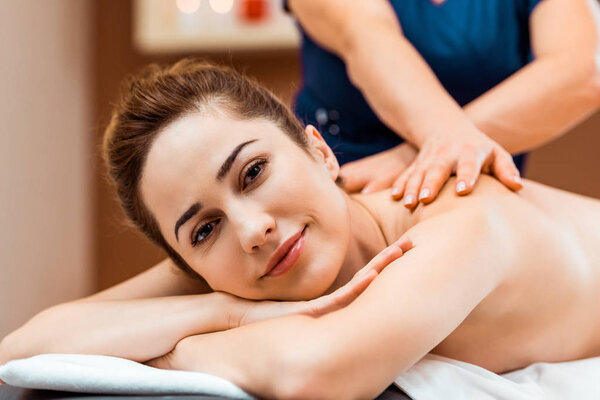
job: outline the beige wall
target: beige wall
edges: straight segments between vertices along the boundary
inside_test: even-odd
[[[91,144],[90,63],[89,40],[90,2],[75,0],[46,1],[32,0],[1,0],[0,6],[0,185],[0,339],[40,310],[54,304],[82,296],[91,290],[93,273],[89,256],[91,225],[90,208]]]

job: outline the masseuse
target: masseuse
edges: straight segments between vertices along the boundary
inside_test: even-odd
[[[370,192],[393,186],[393,196],[410,208],[433,200],[450,174],[457,173],[456,190],[460,195],[470,193],[481,171],[494,175],[508,187],[517,191],[521,186],[517,167],[523,172],[524,155],[515,156],[514,163],[508,154],[521,154],[559,137],[598,108],[600,97],[598,71],[595,59],[598,55],[598,6],[594,0],[409,0],[397,1],[375,0],[288,0],[287,5],[303,30],[302,55],[304,82],[296,100],[295,112],[304,123],[318,126],[341,163],[346,163],[341,172],[347,190]]]

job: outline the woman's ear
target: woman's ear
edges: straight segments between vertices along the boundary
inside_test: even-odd
[[[322,137],[318,130],[313,125],[307,125],[305,129],[311,151],[313,152],[317,160],[325,165],[333,181],[336,181],[339,175],[340,166],[337,160],[331,149]]]

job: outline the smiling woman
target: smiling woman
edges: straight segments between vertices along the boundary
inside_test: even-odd
[[[301,127],[289,111],[267,91],[233,71],[194,60],[185,60],[168,67],[151,67],[131,81],[106,130],[105,153],[125,211],[144,233],[165,249],[176,265],[192,276],[205,279],[207,287],[194,286],[165,269],[168,262],[103,293],[42,313],[10,337],[0,350],[19,345],[6,359],[47,352],[73,352],[115,355],[163,368],[199,371],[218,375],[263,398],[373,398],[428,352],[476,364],[497,373],[512,370],[540,361],[564,361],[600,355],[600,257],[596,249],[600,241],[600,202],[527,181],[522,192],[514,193],[485,175],[471,196],[459,198],[453,189],[453,178],[435,202],[409,211],[386,192],[349,196],[336,183],[340,168],[334,155],[314,126]],[[58,334],[67,320],[70,327],[68,340]],[[78,338],[88,332],[97,332],[95,337]],[[154,297],[143,287],[152,285]]]
[[[302,127],[292,113],[263,88],[223,67],[216,67],[198,60],[187,59],[165,69],[152,64],[145,68],[128,86],[128,90],[115,109],[104,139],[105,156],[111,175],[117,184],[119,196],[125,213],[152,241],[161,246],[180,268],[193,276],[198,277],[196,272],[168,245],[158,228],[154,219],[138,196],[138,181],[150,146],[161,129],[178,117],[196,112],[224,111],[243,119],[262,118],[273,122],[291,137],[301,147],[306,147],[306,140],[302,132]],[[231,166],[231,159],[223,167]],[[219,171],[219,176],[223,176],[224,169]]]

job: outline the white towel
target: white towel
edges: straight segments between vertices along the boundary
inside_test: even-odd
[[[221,396],[237,399],[252,399],[254,398],[227,380],[212,375],[196,372],[165,370],[152,367],[122,358],[98,355],[64,354],[42,354],[30,358],[10,361],[0,367],[0,379],[12,386],[30,388],[92,393],[153,395],[160,394],[201,394]]]
[[[406,392],[413,400],[504,399],[517,400],[600,399],[600,357],[562,363],[538,363],[517,371],[499,375],[474,365],[435,355],[429,354],[410,369],[396,379],[394,383]],[[62,354],[44,354],[25,359],[11,361],[0,367],[0,379],[13,386],[31,388],[94,393],[123,394],[202,394],[230,397],[236,399],[254,399],[250,395],[228,381],[215,376],[194,372],[165,370],[154,368],[122,358],[96,355]]]
[[[537,363],[516,371],[499,375],[475,365],[431,354],[427,355],[393,382],[407,393],[414,400],[431,400],[435,399],[456,400],[472,399],[485,400],[529,400],[600,399],[600,357],[561,363]]]

